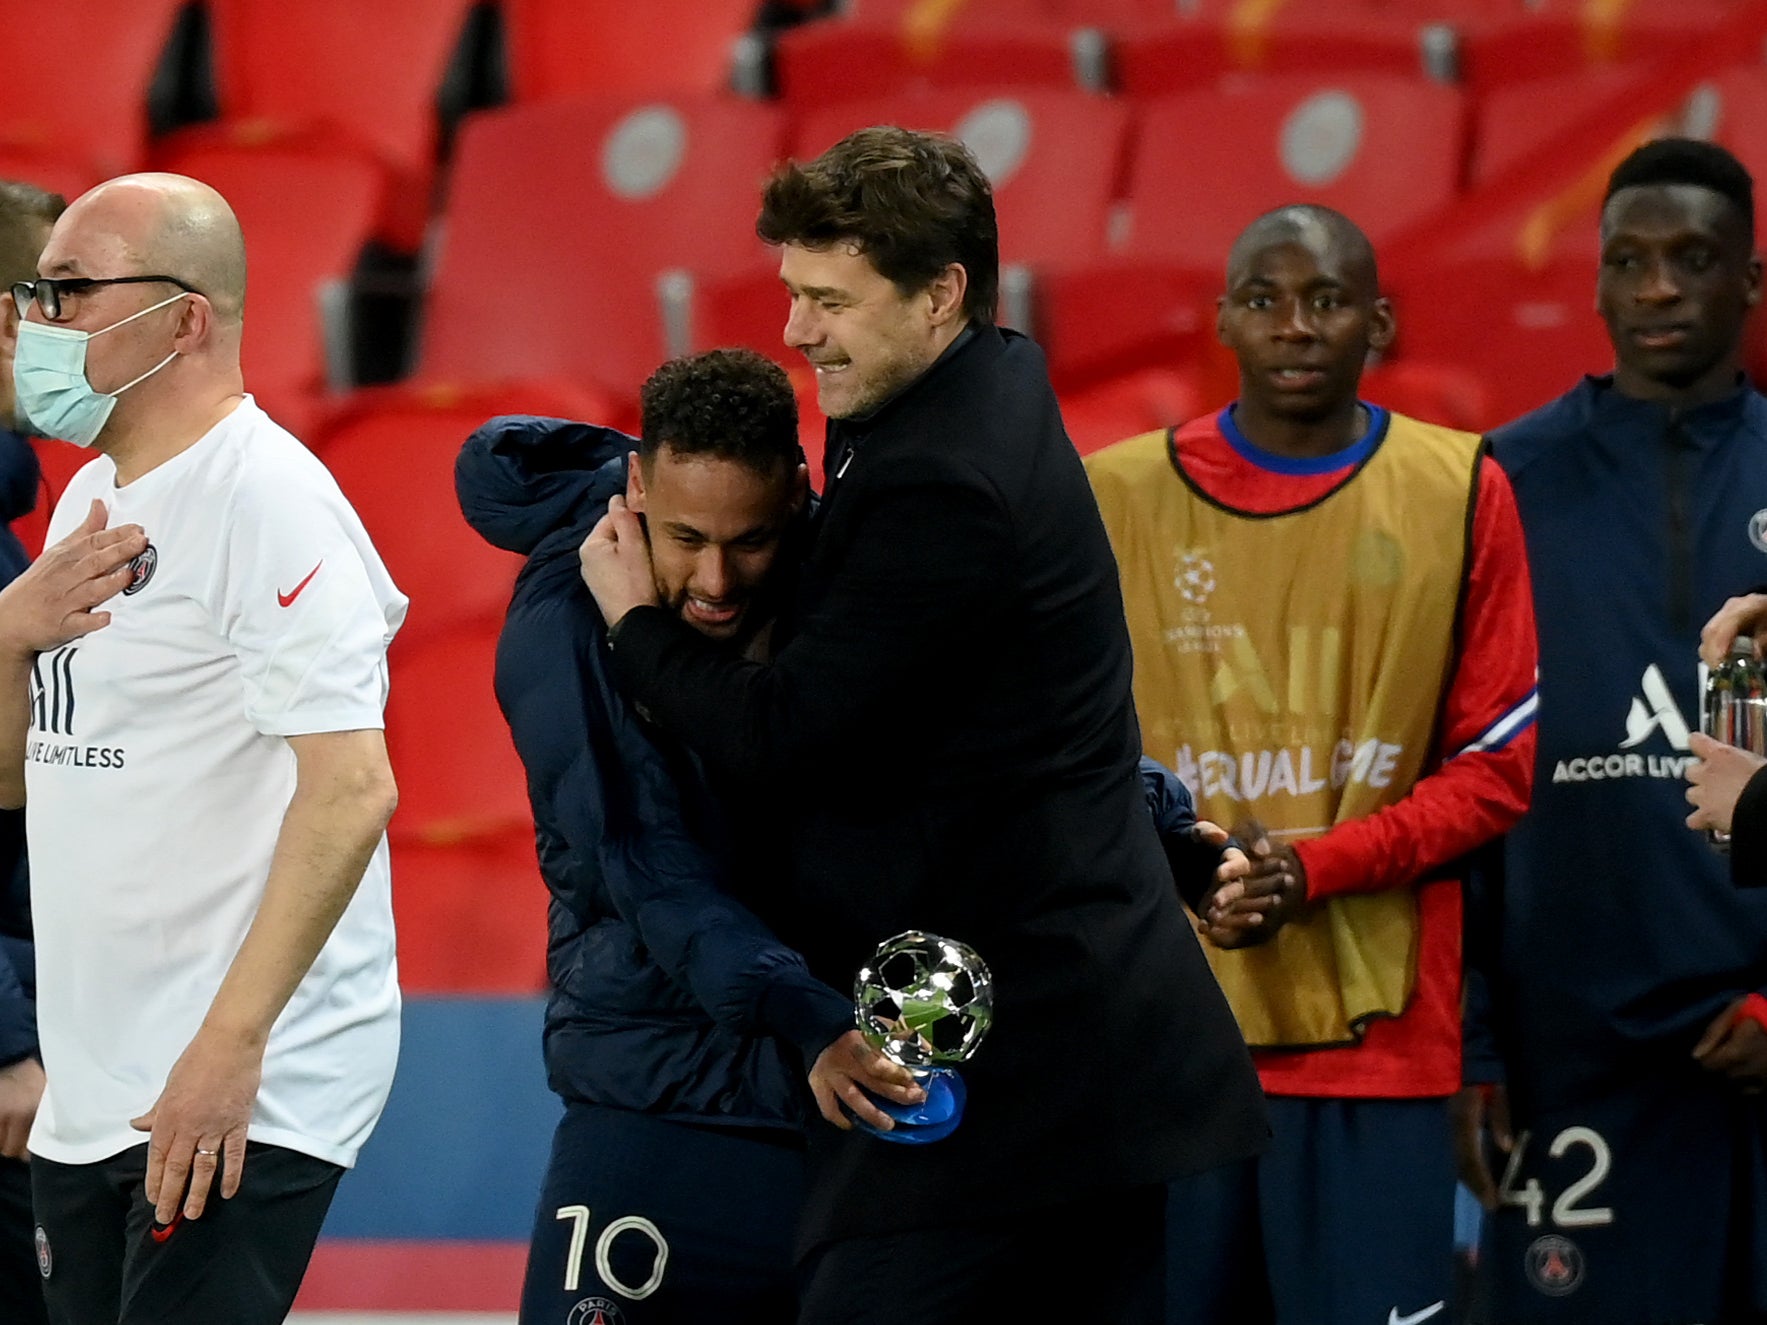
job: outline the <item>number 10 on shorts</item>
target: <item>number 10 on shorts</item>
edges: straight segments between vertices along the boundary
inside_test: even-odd
[[[668,1245],[657,1226],[649,1220],[639,1216],[624,1216],[609,1223],[596,1238],[594,1248],[595,1268],[600,1280],[608,1289],[630,1300],[642,1300],[656,1291],[662,1284],[668,1257]],[[630,1232],[649,1238],[655,1250],[655,1259],[649,1276],[642,1285],[634,1287],[626,1284],[616,1276],[611,1265],[612,1246],[619,1234]],[[572,1220],[571,1241],[565,1264],[564,1290],[568,1293],[579,1290],[583,1257],[587,1249],[592,1213],[587,1205],[572,1205],[558,1208],[554,1217],[559,1221]]]
[[[1591,1165],[1583,1175],[1565,1187],[1550,1209],[1551,1224],[1561,1228],[1595,1227],[1613,1223],[1613,1208],[1582,1205],[1606,1180],[1611,1170],[1611,1149],[1601,1135],[1587,1126],[1570,1126],[1558,1133],[1547,1150],[1551,1159],[1561,1159],[1573,1149],[1587,1149]],[[1538,1178],[1530,1176],[1522,1187],[1517,1187],[1532,1137],[1530,1131],[1520,1133],[1512,1150],[1498,1190],[1502,1205],[1523,1207],[1529,1228],[1541,1226],[1545,1197]]]

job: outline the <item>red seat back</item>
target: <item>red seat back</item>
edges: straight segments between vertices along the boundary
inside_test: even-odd
[[[529,388],[392,390],[362,393],[362,397],[318,438],[318,451],[357,511],[395,581],[413,604],[400,641],[418,641],[467,623],[501,616],[522,557],[489,545],[463,519],[454,490],[454,464],[461,445],[472,431],[495,414],[525,412],[597,420],[602,410],[592,398],[548,383]]]
[[[437,95],[473,0],[249,0],[210,0],[217,91],[226,135],[235,142],[282,141],[293,135],[323,135],[358,145],[383,163],[393,184],[382,228],[391,242],[410,247],[420,240],[433,182],[438,142]]]
[[[1034,264],[1088,259],[1103,253],[1109,210],[1120,188],[1130,117],[1126,105],[1079,92],[1030,88],[988,91],[957,88],[916,91],[829,106],[801,116],[793,136],[793,156],[808,160],[857,128],[886,123],[956,135],[972,149],[993,184],[1000,233],[1002,261]]]
[[[532,832],[525,776],[493,689],[496,644],[503,620],[501,609],[477,621],[463,621],[425,637],[397,638],[389,655],[391,682],[386,719],[386,737],[399,787],[400,803],[389,830],[396,841],[436,846],[491,842]]]
[[[519,102],[587,95],[714,93],[728,85],[735,43],[747,29],[757,8],[753,0],[695,0],[686,4],[635,4],[630,0],[505,0],[504,11],[513,95]]]
[[[1536,79],[1562,76],[1579,70],[1628,65],[1640,66],[1690,51],[1740,7],[1717,0],[1632,0],[1619,4],[1592,4],[1561,0],[1537,14],[1515,13],[1469,25],[1461,40],[1461,63],[1464,82],[1481,91]]]
[[[394,840],[390,849],[400,985],[409,994],[530,995],[546,988],[547,894],[539,873],[531,834],[514,833],[495,841],[437,846]],[[403,785],[406,772],[395,765],[397,775]]]
[[[333,304],[331,322],[342,324],[342,295],[379,214],[385,178],[372,163],[354,155],[277,148],[233,149],[212,143],[194,145],[166,162],[167,167],[209,183],[228,200],[240,220],[250,261],[242,363],[246,382],[272,416],[296,432],[307,419],[293,417],[303,402],[317,402],[327,387],[326,300]]]
[[[1490,424],[1505,422],[1564,393],[1585,373],[1605,371],[1612,363],[1611,347],[1594,308],[1596,266],[1592,244],[1581,253],[1556,258],[1534,270],[1509,257],[1475,258],[1442,264],[1410,275],[1401,272],[1389,289],[1397,313],[1396,361],[1448,365],[1474,374],[1486,393],[1485,407]],[[1476,312],[1457,292],[1477,292]]]
[[[1227,80],[1217,90],[1184,94],[1148,103],[1141,120],[1130,182],[1132,221],[1122,249],[1131,255],[1175,260],[1219,272],[1235,237],[1256,215],[1287,202],[1312,202],[1334,207],[1349,214],[1375,243],[1451,202],[1461,177],[1465,108],[1461,95],[1445,87],[1393,76],[1369,75],[1327,81],[1303,77]]]
[[[443,241],[427,309],[420,370],[427,377],[469,381],[540,377],[576,382],[630,399],[670,349],[659,309],[658,280],[668,270],[721,274],[771,269],[775,259],[753,234],[760,189],[779,155],[782,121],[772,108],[713,98],[649,102],[612,98],[516,106],[470,118],[463,128],[452,177]]]
[[[1073,30],[1061,24],[1005,23],[955,24],[948,28],[919,28],[896,21],[869,21],[862,17],[806,24],[781,33],[774,50],[775,75],[781,97],[792,106],[811,108],[844,99],[882,95],[897,91],[955,86],[1073,88],[1082,82],[1077,69]]]
[[[183,0],[13,0],[0,6],[0,49],[8,53],[9,76],[0,81],[0,158],[16,153],[14,161],[30,156],[58,165],[65,174],[43,184],[65,192],[64,184],[77,177],[89,183],[141,168],[147,143],[147,93]],[[2,176],[32,178],[35,170]]]

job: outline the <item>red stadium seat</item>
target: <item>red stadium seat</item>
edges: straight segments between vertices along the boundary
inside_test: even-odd
[[[841,12],[869,23],[888,22],[922,31],[944,31],[979,24],[991,25],[1038,23],[1113,25],[1168,18],[1179,6],[1174,0],[962,0],[957,4],[946,0],[849,0]]]
[[[438,148],[436,97],[474,0],[300,0],[209,0],[215,55],[215,74],[222,124],[184,133],[239,144],[323,141],[353,147],[381,163],[391,181],[381,227],[384,239],[408,250],[420,243],[431,200]]]
[[[1528,267],[1562,256],[1592,262],[1600,208],[1608,176],[1621,159],[1644,140],[1666,134],[1715,140],[1734,152],[1758,178],[1767,170],[1767,71],[1752,65],[1719,70],[1686,94],[1644,91],[1625,97],[1636,76],[1612,69],[1496,90],[1484,99],[1479,121],[1476,183],[1504,189],[1513,183],[1516,205],[1495,221],[1438,248],[1438,255],[1451,258],[1510,259]],[[1584,157],[1539,163],[1538,152],[1548,150],[1555,125],[1597,109],[1618,94],[1625,98],[1623,112],[1615,118],[1612,136]],[[1530,159],[1536,162],[1525,183],[1504,180],[1504,170]]]
[[[1471,185],[1484,184],[1541,146],[1563,124],[1591,111],[1637,77],[1637,71],[1624,65],[1576,71],[1494,89],[1477,100],[1469,176]]]
[[[503,5],[514,99],[525,102],[577,95],[713,93],[729,84],[736,44],[748,28],[756,10],[755,0],[697,0],[684,4],[635,4],[630,0],[506,0]]]
[[[1217,271],[1204,271],[1178,264],[1109,259],[1101,262],[1057,267],[1038,274],[1032,306],[1034,334],[1048,357],[1052,379],[1064,395],[1147,368],[1197,370],[1214,352],[1215,299],[1222,283]]]
[[[800,116],[793,139],[793,156],[807,160],[857,128],[883,123],[955,134],[974,151],[994,187],[1004,262],[1034,264],[1088,259],[1103,253],[1110,207],[1120,190],[1129,123],[1127,106],[1074,91],[1031,89],[987,91],[963,88],[919,91],[829,106]]]
[[[0,48],[8,52],[9,76],[0,82],[0,178],[22,178],[65,193],[141,167],[147,150],[147,93],[184,0],[13,0],[0,6]]]
[[[1595,4],[1558,0],[1537,13],[1516,13],[1467,25],[1460,39],[1461,77],[1468,86],[1481,91],[1540,78],[1556,77],[1584,69],[1648,63],[1691,50],[1740,7],[1721,0],[1629,0],[1625,3]]]
[[[1493,408],[1492,394],[1478,375],[1464,366],[1408,360],[1388,360],[1366,369],[1361,382],[1361,397],[1423,421],[1469,431],[1485,431],[1507,420]]]
[[[380,169],[360,156],[311,150],[231,148],[208,142],[189,144],[185,151],[165,159],[166,167],[205,181],[225,196],[239,217],[249,253],[249,279],[242,365],[248,387],[271,416],[310,444],[328,388],[328,356],[345,350],[347,286],[379,210],[386,182]]]
[[[1410,77],[1432,72],[1443,78],[1452,72],[1455,35],[1409,14],[1298,5],[1280,6],[1236,6],[1233,12],[1214,19],[1199,17],[1136,26],[1117,34],[1110,51],[1116,89],[1135,99],[1158,97],[1208,84],[1228,74],[1392,75]],[[1237,18],[1241,11],[1253,15],[1255,22]]]
[[[531,845],[531,818],[524,772],[493,691],[495,648],[502,621],[502,607],[478,621],[466,621],[423,638],[397,638],[390,653],[391,686],[386,717],[386,738],[399,785],[400,804],[389,830],[396,841],[437,847],[496,842],[524,834]],[[413,597],[413,620],[421,609]]]
[[[453,478],[455,457],[468,434],[495,414],[523,412],[599,421],[606,409],[593,398],[564,386],[541,383],[530,387],[389,389],[360,392],[317,441],[320,454],[361,517],[394,580],[413,602],[401,640],[418,641],[503,612],[521,557],[490,546],[464,522],[455,495]]]
[[[532,995],[546,987],[547,894],[539,874],[531,833],[514,832],[494,842],[431,846],[395,839],[392,844],[392,885],[397,939],[400,986],[410,994]],[[402,789],[407,779],[407,767],[394,762]]]
[[[775,260],[753,231],[760,187],[778,158],[783,124],[773,108],[713,98],[650,102],[611,98],[512,107],[471,117],[463,126],[452,175],[444,235],[426,314],[420,372],[426,378],[471,381],[541,377],[577,383],[629,401],[660,361],[689,342],[683,330],[664,327],[660,289],[680,281],[671,272],[710,276],[772,270]]]
[[[919,27],[896,20],[871,21],[862,17],[809,23],[780,34],[773,53],[779,96],[794,107],[810,108],[841,100],[908,90],[957,86],[1073,88],[1102,88],[1104,76],[1103,48],[1092,33],[1060,24],[975,22],[944,27]]]
[[[1061,396],[1061,413],[1069,436],[1081,456],[1133,436],[1182,424],[1203,411],[1202,399],[1192,378],[1174,370],[1148,369]]]
[[[1461,94],[1444,87],[1394,76],[1369,75],[1331,80],[1302,77],[1228,79],[1216,90],[1179,95],[1147,103],[1141,118],[1130,183],[1131,222],[1121,251],[1140,258],[1162,258],[1217,272],[1239,230],[1259,213],[1287,202],[1315,202],[1342,209],[1361,225],[1375,243],[1450,203],[1461,177],[1465,108]]]
[[[1596,269],[1592,237],[1582,251],[1553,258],[1534,270],[1509,257],[1474,258],[1437,264],[1388,281],[1399,323],[1394,362],[1434,364],[1471,373],[1481,382],[1487,397],[1482,407],[1487,425],[1509,420],[1565,392],[1585,373],[1605,371],[1612,363],[1611,347],[1594,309]]]

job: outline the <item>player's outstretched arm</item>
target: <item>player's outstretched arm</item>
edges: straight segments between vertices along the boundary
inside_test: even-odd
[[[288,737],[296,759],[296,788],[283,819],[259,909],[196,1035],[175,1064],[154,1107],[131,1124],[151,1134],[145,1189],[162,1225],[173,1221],[189,1180],[184,1217],[200,1218],[217,1168],[223,1168],[222,1197],[231,1197],[238,1190],[244,1163],[247,1132],[271,1027],[317,956],[355,892],[396,805],[397,794],[381,730],[355,730]]]
[[[0,808],[16,809],[25,803],[24,760],[28,728],[31,671],[37,655],[102,627],[110,622],[109,612],[96,610],[130,583],[129,563],[146,548],[147,539],[140,526],[131,524],[106,529],[108,513],[102,503],[94,499],[81,526],[47,550],[0,594]]]

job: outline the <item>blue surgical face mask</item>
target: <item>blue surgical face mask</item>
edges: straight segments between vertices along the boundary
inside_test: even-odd
[[[182,292],[97,331],[88,332],[54,324],[20,320],[13,369],[18,412],[31,428],[45,436],[63,439],[81,447],[92,446],[114,409],[118,395],[161,370],[180,354],[176,349],[156,366],[108,394],[94,391],[85,374],[88,340],[189,296]]]

